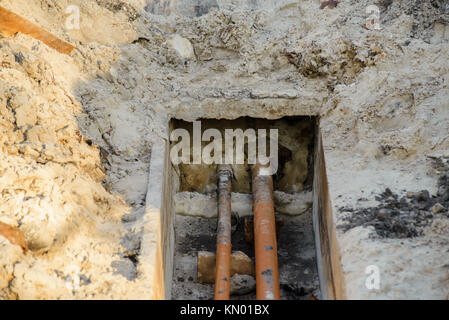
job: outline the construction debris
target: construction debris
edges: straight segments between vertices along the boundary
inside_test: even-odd
[[[216,254],[209,252],[201,251],[198,252],[197,267],[197,281],[200,283],[215,283],[215,276]],[[232,252],[231,259],[231,267],[230,272],[231,278],[234,274],[247,275],[254,275],[254,268],[252,260],[244,253],[240,251]]]
[[[28,252],[28,247],[25,239],[22,233],[18,228],[14,227],[11,226],[2,222],[0,222],[0,236],[2,236],[6,238],[11,244],[15,245],[20,246],[25,254]]]
[[[34,38],[43,42],[49,46],[64,54],[69,54],[75,47],[69,43],[58,38],[54,35],[44,29],[22,17],[0,6],[0,34],[4,37],[9,37],[19,32],[30,36]]]

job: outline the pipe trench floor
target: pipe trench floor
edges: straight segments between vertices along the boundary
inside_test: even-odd
[[[309,300],[311,296],[320,297],[319,286],[319,281],[316,262],[316,254],[312,224],[312,213],[311,209],[298,216],[292,216],[280,215],[284,221],[284,225],[281,230],[278,246],[278,255],[281,292],[281,300]],[[172,290],[172,299],[179,300],[187,299],[200,300],[206,300],[213,299],[214,289],[212,284],[203,284],[197,283],[197,251],[204,251],[215,252],[216,234],[216,219],[208,219],[188,216],[176,215],[175,228],[175,234],[176,240],[174,262],[174,270]],[[254,261],[254,254],[253,245],[247,243],[244,238],[244,219],[240,218],[237,224],[233,224],[232,245],[232,251],[242,251]],[[240,296],[231,296],[231,300],[245,299],[250,300],[255,299],[255,291],[249,294]]]

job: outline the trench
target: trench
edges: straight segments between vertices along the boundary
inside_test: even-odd
[[[171,142],[167,144],[165,154],[166,168],[164,172],[163,197],[167,198],[170,205],[170,210],[162,210],[162,267],[165,298],[180,300],[208,300],[214,298],[214,288],[215,260],[210,266],[209,256],[215,255],[217,236],[217,163],[207,164],[202,161],[194,163],[195,148],[204,151],[214,138],[200,140],[212,128],[224,138],[219,143],[223,148],[215,149],[208,155],[214,156],[218,154],[225,158],[227,142],[232,148],[235,156],[239,149],[244,155],[244,163],[231,164],[232,171],[231,210],[232,255],[237,257],[231,273],[231,300],[256,300],[254,263],[255,259],[253,228],[251,163],[250,158],[251,139],[244,137],[242,146],[234,136],[229,143],[225,130],[241,130],[246,134],[248,129],[265,130],[270,137],[273,129],[277,131],[277,171],[272,175],[277,239],[277,253],[279,270],[280,300],[293,300],[335,299],[337,295],[338,276],[333,265],[335,259],[332,245],[333,229],[331,214],[328,210],[324,161],[319,131],[319,118],[309,116],[295,116],[273,120],[244,117],[233,120],[207,119],[191,122],[175,119],[170,120]],[[173,163],[174,154],[180,156],[188,149],[188,157]],[[270,154],[273,140],[267,139],[266,154]],[[179,147],[182,140],[180,132],[184,133],[188,143],[184,139],[183,152]]]

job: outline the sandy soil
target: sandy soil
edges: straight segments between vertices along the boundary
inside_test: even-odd
[[[446,172],[435,167],[431,156],[446,162],[449,148],[449,64],[449,8],[443,0],[378,1],[380,30],[372,31],[364,29],[369,1],[344,0],[335,8],[319,9],[320,1],[207,1],[195,8],[191,1],[99,0],[0,0],[1,5],[35,22],[77,47],[69,56],[62,55],[38,41],[20,34],[0,41],[0,221],[21,229],[31,251],[26,254],[0,235],[0,299],[149,298],[152,290],[143,283],[139,255],[152,136],[167,138],[167,119],[175,115],[189,121],[203,116],[235,118],[242,115],[272,118],[295,114],[320,114],[327,162],[330,192],[337,226],[351,213],[337,208],[375,207],[383,203],[375,199],[388,188],[400,197],[409,192],[428,190],[430,196],[438,196],[439,180]],[[338,233],[347,298],[448,298],[449,272],[447,265],[448,218],[443,214],[432,219],[417,236],[402,239],[378,237],[373,227],[360,225]],[[380,290],[367,290],[365,268],[377,264],[381,273]],[[81,29],[66,30],[67,5],[78,5],[81,13]]]

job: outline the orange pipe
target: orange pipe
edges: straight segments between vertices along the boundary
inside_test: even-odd
[[[231,186],[232,172],[229,166],[219,166],[218,171],[218,220],[217,243],[216,265],[215,282],[215,287],[214,300],[230,300],[230,278],[231,256],[231,251],[232,247],[231,242]]]
[[[64,54],[69,54],[75,47],[69,43],[65,41],[58,38],[54,35],[44,29],[24,18],[0,6],[0,33],[7,37],[11,36],[19,32],[23,33],[43,42],[44,43],[49,46]]]
[[[254,231],[255,253],[256,277],[256,296],[257,300],[280,300],[280,292],[277,249],[275,213],[274,209],[273,190],[273,181],[271,175],[264,175],[260,174],[260,168],[264,167],[258,164],[253,167],[252,172],[253,205],[254,217]]]

